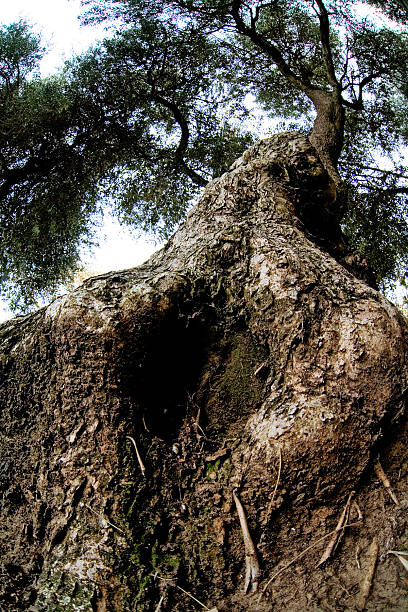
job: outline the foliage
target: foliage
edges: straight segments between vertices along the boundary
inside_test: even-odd
[[[111,202],[115,193],[119,218],[146,230],[156,230],[164,237],[185,214],[195,194],[209,179],[225,170],[238,154],[252,142],[251,135],[242,134],[219,117],[221,105],[229,104],[215,82],[215,73],[225,69],[225,57],[210,40],[196,32],[184,31],[172,33],[167,25],[151,20],[110,39],[67,65],[61,74],[52,78],[21,81],[18,91],[10,93],[4,102],[0,119],[0,152],[2,165],[1,204],[0,210],[2,254],[0,262],[0,282],[4,293],[16,304],[32,304],[41,292],[54,292],[61,281],[69,280],[79,261],[81,245],[89,243],[100,205]],[[192,59],[187,52],[189,45],[194,45],[197,54]],[[31,39],[31,35],[24,29],[15,35]],[[178,51],[184,47],[184,57]]]
[[[408,15],[403,3],[381,0],[343,2],[339,0],[280,0],[246,3],[240,0],[84,0],[84,23],[105,21],[111,29],[110,37],[70,63],[57,76],[43,80],[31,74],[43,53],[38,40],[22,22],[1,30],[0,59],[14,68],[0,74],[3,97],[0,119],[0,151],[3,179],[0,189],[2,258],[0,284],[27,303],[44,289],[53,290],[59,281],[68,277],[77,261],[79,244],[90,239],[98,207],[113,201],[120,220],[166,237],[183,215],[206,181],[221,174],[255,137],[241,128],[251,112],[244,106],[249,93],[269,116],[311,132],[311,138],[335,182],[339,174],[347,186],[348,200],[343,226],[353,246],[369,259],[380,281],[391,283],[405,278],[408,263],[407,196],[406,166],[398,151],[408,143],[407,106],[408,37],[402,26]]]
[[[18,91],[24,80],[37,66],[45,50],[41,46],[39,37],[30,32],[29,26],[22,21],[10,25],[10,27],[0,26],[0,78],[1,80],[0,99],[2,103],[8,98]]]

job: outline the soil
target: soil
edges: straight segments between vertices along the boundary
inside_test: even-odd
[[[345,508],[346,498],[339,499],[331,504],[286,505],[281,499],[287,494],[278,483],[276,494],[278,508],[272,511],[268,525],[262,527],[248,520],[261,567],[261,579],[257,590],[254,594],[244,592],[245,576],[245,553],[242,535],[235,507],[223,492],[222,479],[215,468],[206,482],[197,492],[203,505],[208,507],[208,500],[213,499],[212,519],[203,521],[201,529],[210,531],[210,538],[217,540],[224,552],[223,557],[227,566],[236,568],[234,573],[226,572],[224,587],[229,596],[223,600],[208,599],[207,593],[212,591],[214,576],[214,565],[211,569],[211,579],[206,588],[204,575],[200,575],[199,586],[184,581],[181,566],[177,565],[169,582],[157,579],[160,592],[165,594],[160,610],[195,611],[201,607],[191,596],[196,598],[210,610],[212,606],[220,612],[244,612],[297,611],[331,612],[367,610],[379,612],[408,611],[408,574],[400,560],[389,551],[408,551],[407,509],[408,505],[408,466],[407,427],[395,423],[391,438],[376,449],[398,505],[391,498],[389,491],[379,479],[371,464],[357,486],[351,501],[347,527],[342,531],[332,555],[321,566],[317,566],[332,537]],[[186,491],[183,495],[184,508],[189,512],[194,498]],[[245,494],[246,499],[258,495],[247,488]],[[170,522],[180,520],[180,515],[171,517]],[[247,503],[245,507],[248,514],[252,510]],[[245,488],[245,475],[240,484]],[[227,452],[218,461],[228,458]],[[180,591],[180,585],[187,593]]]
[[[364,474],[353,498],[359,508],[352,503],[349,522],[356,525],[346,529],[333,556],[320,567],[316,567],[332,537],[321,540],[323,536],[335,530],[344,508],[344,504],[324,505],[314,508],[310,507],[294,508],[281,519],[278,512],[272,517],[271,536],[273,540],[272,553],[267,554],[268,568],[264,570],[259,590],[263,594],[260,602],[258,595],[249,598],[237,597],[235,610],[272,611],[296,611],[333,612],[363,610],[381,612],[408,611],[408,573],[398,558],[388,551],[408,551],[408,530],[407,519],[408,497],[408,469],[407,426],[394,430],[392,441],[381,448],[381,462],[399,504],[395,504],[388,492],[371,468]],[[366,602],[362,607],[361,594],[373,563],[371,548],[374,541],[378,546],[374,573]],[[228,603],[226,607],[218,606],[219,611],[232,609]],[[262,542],[258,548],[262,552]],[[274,575],[281,571],[274,580]]]

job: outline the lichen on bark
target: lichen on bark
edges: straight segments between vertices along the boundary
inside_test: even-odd
[[[155,610],[160,600],[164,610],[193,610],[195,604],[175,584],[192,593],[207,606],[225,610],[267,610],[269,604],[242,598],[243,540],[232,503],[232,490],[238,488],[257,547],[264,578],[275,562],[285,520],[336,503],[359,485],[382,438],[403,407],[406,387],[406,324],[394,306],[346,268],[347,248],[330,207],[336,190],[307,137],[291,131],[261,142],[246,152],[225,175],[213,182],[167,245],[140,268],[98,276],[39,312],[4,324],[0,329],[1,356],[2,546],[2,605],[11,610]],[[147,470],[142,475],[129,435],[136,441]],[[283,460],[277,488],[279,453]]]

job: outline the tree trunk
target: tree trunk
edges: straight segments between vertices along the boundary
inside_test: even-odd
[[[406,384],[406,325],[398,311],[373,289],[351,274],[325,250],[340,242],[340,231],[327,211],[331,196],[331,181],[307,138],[291,131],[264,141],[248,150],[225,175],[208,185],[201,200],[166,246],[141,267],[88,280],[80,288],[37,313],[13,320],[0,327],[1,365],[2,572],[1,607],[6,610],[113,610],[249,610],[350,609],[364,569],[366,540],[375,534],[383,555],[386,542],[402,545],[390,537],[389,517],[398,527],[401,510],[389,508],[386,520],[380,516],[382,488],[369,481],[371,456],[381,451],[391,467],[394,447],[379,446],[403,413]],[[332,563],[341,562],[341,580],[335,581],[330,563],[314,570],[325,542],[281,574],[259,599],[277,563],[279,568],[336,527],[338,512],[352,489],[364,513],[364,527],[354,527]],[[401,609],[405,585],[397,583],[399,567],[385,555],[384,572],[394,580],[388,600],[384,589],[369,610]],[[395,431],[399,462],[406,462],[406,449]],[[361,548],[361,576],[356,578],[356,546]],[[373,519],[363,502],[370,493],[370,508],[379,508]],[[243,595],[245,566],[249,583]],[[254,566],[256,555],[262,575]]]
[[[343,213],[341,200],[342,182],[337,167],[338,160],[342,151],[344,142],[344,135],[345,113],[340,91],[325,92],[318,90],[311,90],[308,94],[314,105],[316,110],[316,117],[310,137],[310,140],[316,149],[323,164],[333,181],[335,189],[339,192],[333,200],[331,208],[336,211],[337,217],[340,219]]]

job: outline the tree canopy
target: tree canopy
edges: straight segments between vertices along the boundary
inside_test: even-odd
[[[17,303],[29,304],[43,291],[53,291],[60,282],[68,279],[78,262],[80,245],[92,239],[92,230],[102,206],[112,205],[121,221],[166,236],[182,218],[193,200],[209,179],[219,176],[258,135],[251,121],[254,103],[280,128],[295,128],[308,133],[337,189],[332,215],[340,220],[352,246],[369,260],[380,283],[404,282],[408,274],[407,173],[403,152],[408,143],[408,38],[405,28],[408,12],[404,2],[383,0],[341,2],[337,0],[276,0],[246,3],[240,0],[84,0],[83,23],[106,22],[110,29],[109,36],[86,53],[67,63],[59,74],[41,80],[34,72],[44,51],[38,38],[24,22],[0,29],[0,240],[2,245],[0,286]]]

